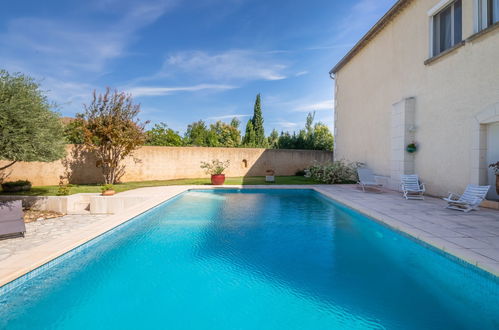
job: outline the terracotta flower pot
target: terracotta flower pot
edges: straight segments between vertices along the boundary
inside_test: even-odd
[[[102,192],[102,196],[113,196],[116,192],[113,190],[106,190]]]
[[[211,181],[212,185],[223,185],[225,181],[225,175],[223,174],[219,174],[215,175],[211,175]]]

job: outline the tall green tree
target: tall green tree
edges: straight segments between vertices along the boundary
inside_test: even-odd
[[[255,136],[255,142],[256,146],[261,147],[267,147],[267,141],[265,136],[264,127],[264,121],[261,106],[261,99],[260,94],[257,94],[254,106],[254,111],[252,119],[252,124]]]
[[[256,136],[255,131],[253,125],[252,119],[249,119],[246,126],[245,133],[243,140],[243,146],[252,148],[257,147],[256,140]]]
[[[84,142],[84,148],[96,156],[98,164],[102,171],[105,184],[113,184],[119,181],[122,176],[125,172],[125,166],[122,161],[127,157],[132,155],[135,150],[145,143],[145,138],[144,128],[147,122],[140,122],[138,115],[140,111],[140,105],[134,103],[131,95],[111,90],[107,88],[104,94],[97,94],[94,90],[92,102],[88,105],[84,105],[84,112],[77,115],[77,117],[83,130]]]
[[[65,157],[65,141],[63,135],[63,126],[57,113],[52,111],[52,107],[40,89],[39,84],[29,77],[19,73],[10,75],[6,70],[0,70],[0,159],[10,161],[7,165],[0,167],[0,170],[4,170],[20,161],[30,162],[34,161],[49,162]]]
[[[146,145],[155,146],[182,146],[184,143],[182,138],[177,131],[175,131],[167,126],[167,124],[163,122],[159,123],[160,124],[155,124],[154,127],[146,132]]]

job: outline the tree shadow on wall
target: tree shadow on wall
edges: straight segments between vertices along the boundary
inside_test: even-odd
[[[70,150],[68,154],[61,162],[64,168],[64,172],[60,177],[61,181],[66,181],[70,184],[100,184],[104,182],[102,172],[98,165],[97,160],[93,152],[88,151],[83,145],[74,145]]]

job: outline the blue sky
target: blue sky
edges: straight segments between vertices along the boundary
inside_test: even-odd
[[[107,86],[132,93],[136,102],[141,103],[142,111],[140,117],[153,123],[162,121],[182,133],[188,123],[201,119],[211,122],[239,117],[244,125],[252,113],[255,94],[261,93],[266,133],[273,129],[294,131],[303,126],[307,112],[316,110],[316,118],[333,127],[333,83],[327,72],[389,8],[396,0],[367,0],[351,1],[317,0],[300,1],[288,0],[149,0],[26,1],[19,0],[4,2],[0,14],[0,68],[26,73],[38,79],[50,100],[56,102],[63,116],[72,116],[82,110],[82,104],[90,102],[90,95],[94,89],[100,91]]]

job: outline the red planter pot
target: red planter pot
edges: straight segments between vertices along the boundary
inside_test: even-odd
[[[225,175],[223,174],[220,174],[216,175],[211,175],[211,183],[214,185],[223,185],[225,181]]]

